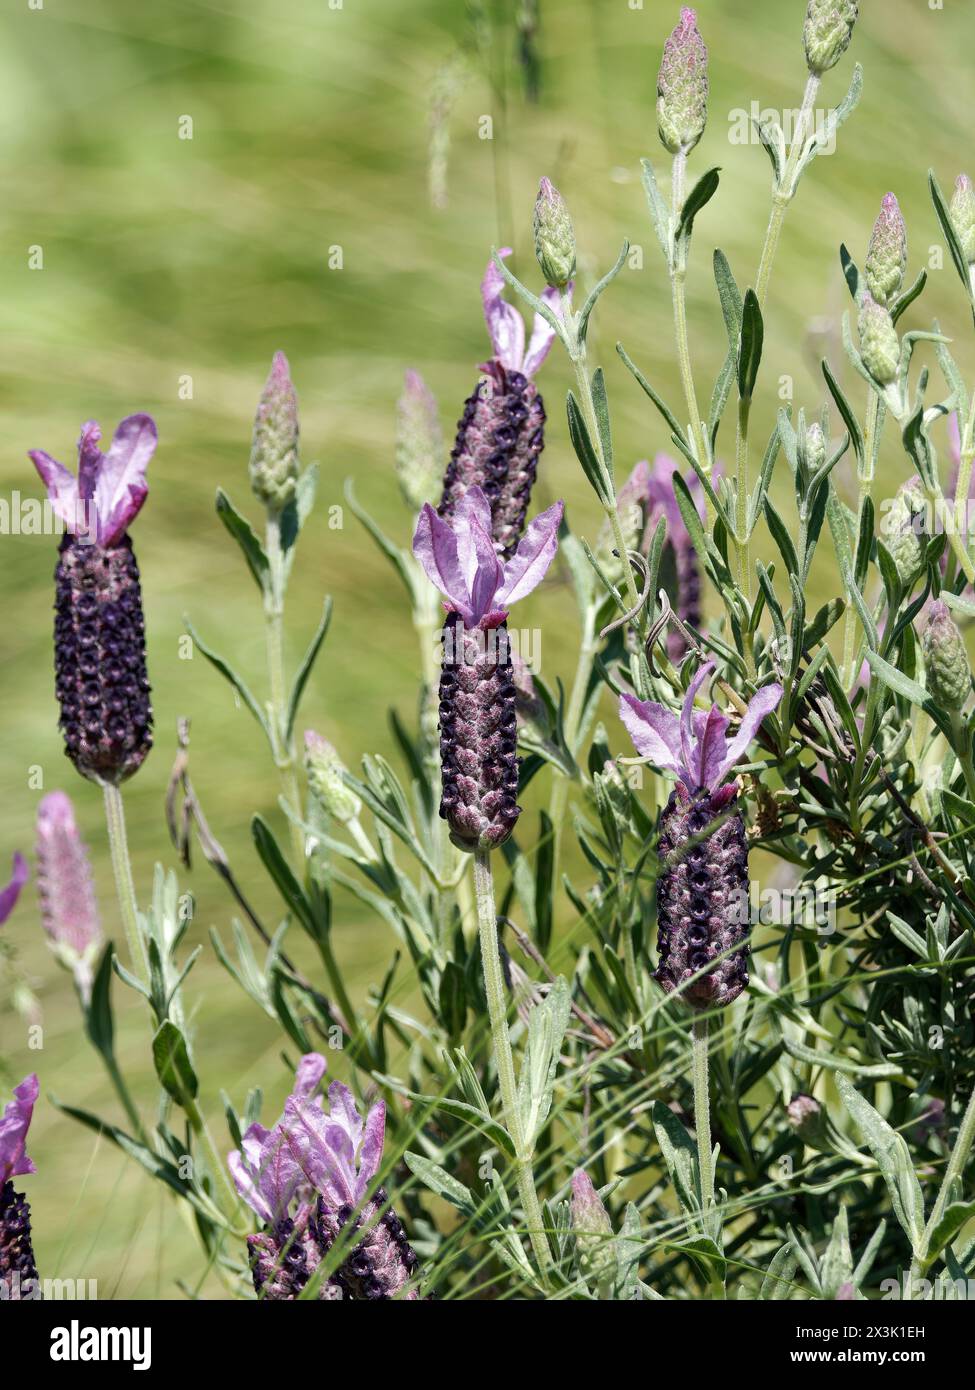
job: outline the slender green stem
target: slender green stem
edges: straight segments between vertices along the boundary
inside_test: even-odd
[[[805,91],[793,139],[782,176],[778,182],[773,197],[772,205],[756,283],[756,293],[760,307],[764,310],[773,265],[786,213],[796,191],[795,180],[798,162],[807,137],[809,122],[820,84],[820,78],[810,73]]]
[[[129,950],[130,963],[134,969],[141,970],[144,978],[148,979],[148,959],[138,922],[138,909],[127,841],[124,807],[120,787],[107,783],[103,786],[105,810],[112,862],[120,910]]]
[[[736,512],[735,535],[738,564],[738,576],[739,586],[746,596],[751,600],[752,582],[748,528],[749,477],[749,432],[750,400],[744,398],[739,401],[736,438]]]
[[[230,1221],[234,1222],[240,1211],[240,1199],[228,1176],[226,1166],[218,1153],[206,1121],[195,1099],[187,1096],[182,1103],[182,1107],[193,1130],[205,1151],[215,1180],[222,1190],[226,1201],[225,1213]]]
[[[297,778],[294,736],[287,731],[287,692],[284,669],[283,648],[283,617],[285,582],[279,518],[276,513],[268,512],[266,532],[266,545],[270,575],[264,604],[267,660],[270,689],[270,718],[272,733],[272,753],[281,778],[284,797],[298,817],[301,813],[301,800]],[[294,819],[288,816],[293,852],[297,866],[302,867],[305,859],[304,835]]]
[[[692,1063],[694,1098],[694,1117],[698,1151],[702,1216],[705,1229],[709,1226],[710,1210],[714,1197],[714,1182],[710,1119],[708,1022],[707,1016],[696,1016],[692,1026]]]
[[[858,498],[857,531],[858,536],[864,508],[871,494],[880,435],[886,414],[886,407],[876,392],[871,390],[868,397],[865,428],[864,454],[858,469],[859,494]],[[849,689],[855,677],[854,667],[856,627],[856,609],[848,593],[843,634],[843,661],[841,677],[845,689]]]
[[[551,1263],[551,1253],[545,1233],[539,1200],[535,1190],[531,1149],[524,1133],[517,1098],[517,1085],[508,1027],[505,988],[499,948],[493,881],[489,851],[478,849],[474,856],[474,876],[484,980],[504,1123],[515,1149],[514,1167],[517,1187],[524,1212],[530,1240],[540,1272],[544,1275]]]
[[[710,475],[710,453],[705,443],[690,357],[685,295],[686,273],[686,244],[678,247],[675,240],[676,230],[684,204],[684,186],[687,156],[682,152],[674,156],[672,176],[672,216],[671,235],[674,247],[671,259],[671,285],[678,365],[689,419],[690,436],[697,459],[703,469]]]

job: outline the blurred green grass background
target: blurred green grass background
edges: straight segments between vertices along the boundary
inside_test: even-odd
[[[336,600],[332,634],[307,695],[304,722],[329,734],[351,766],[368,750],[389,751],[388,705],[412,718],[418,678],[415,633],[391,572],[347,511],[338,530],[327,523],[347,477],[390,534],[405,542],[411,528],[392,476],[394,405],[406,366],[418,367],[439,397],[448,438],[486,350],[477,286],[492,243],[515,246],[515,269],[536,286],[529,220],[538,176],[548,173],[566,195],[576,222],[583,287],[612,263],[624,235],[643,249],[643,269],[626,269],[601,303],[590,342],[607,372],[619,469],[668,445],[660,423],[612,350],[620,338],[662,395],[684,416],[671,339],[669,289],[639,188],[639,157],[659,158],[653,106],[659,52],[678,7],[613,0],[540,0],[540,100],[526,101],[509,0],[484,5],[487,20],[450,1],[240,0],[235,5],[51,0],[4,16],[0,98],[4,139],[1,496],[41,494],[25,450],[41,446],[71,464],[80,422],[97,417],[107,434],[125,413],[148,409],[160,425],[150,499],[133,532],[144,581],[157,734],[154,754],[126,792],[136,879],[144,902],[156,858],[172,863],[162,812],[178,714],[192,716],[192,776],[217,836],[268,920],[277,912],[250,845],[251,811],[276,819],[277,784],[255,727],[205,661],[179,659],[184,613],[262,689],[263,636],[257,599],[212,509],[218,483],[246,510],[250,420],[273,350],[287,351],[301,398],[304,460],[323,466],[318,506],[302,542],[289,597],[288,660],[299,660],[328,590]],[[860,260],[883,192],[896,191],[910,226],[912,277],[940,242],[924,174],[933,165],[946,189],[970,155],[972,14],[959,2],[934,10],[923,0],[867,1],[850,56],[824,82],[823,106],[843,96],[855,58],[865,66],[864,99],[833,154],[812,166],[788,219],[768,302],[762,407],[753,438],[768,437],[781,378],[793,378],[796,403],[818,410],[824,395],[817,361],[826,350],[858,404],[863,390],[839,358],[838,319],[848,303],[836,253],[842,240]],[[689,286],[690,342],[703,401],[726,351],[709,261],[720,243],[743,286],[754,276],[768,212],[770,169],[762,148],[728,141],[735,109],[797,107],[804,81],[801,0],[701,0],[699,22],[711,52],[711,120],[690,175],[721,165],[722,190],[697,223]],[[27,1182],[42,1273],[98,1280],[100,1296],[172,1297],[202,1272],[196,1244],[166,1197],[132,1164],[41,1101],[30,1137],[39,1172]],[[0,676],[5,735],[0,740],[0,854],[32,848],[38,766],[46,789],[67,788],[90,843],[107,932],[121,938],[97,789],[79,780],[61,753],[51,671],[52,538],[4,535],[0,585],[7,630]],[[2,1087],[36,1068],[45,1093],[120,1119],[99,1063],[82,1038],[72,988],[42,943],[33,886],[4,930],[40,1001],[43,1048],[31,1049],[24,1020],[8,1010],[0,1017]],[[287,1091],[278,1033],[223,974],[208,948],[189,983],[206,1110],[223,1136],[218,1087],[240,1102],[250,1084],[265,1086],[267,1117]],[[568,367],[555,350],[540,379],[551,417],[536,504],[565,496],[574,529],[593,538],[598,513],[568,446],[563,407]],[[386,929],[341,895],[335,944],[358,998],[384,971],[393,947]],[[556,573],[518,618],[544,630],[544,674],[568,679],[574,666],[572,605],[564,575]],[[446,207],[433,208],[428,191],[429,105],[439,75],[461,50],[467,75],[451,112]],[[142,1010],[116,985],[120,1057],[147,1105],[154,1096]],[[967,335],[966,317],[951,267],[936,273],[909,323]],[[180,881],[197,895],[194,941],[216,924],[227,937],[231,904],[200,862]],[[890,495],[907,471],[892,433],[886,436],[878,495]],[[838,587],[828,568],[817,577],[824,599]],[[43,269],[28,268],[33,247],[43,248]],[[972,378],[969,342],[958,353]]]

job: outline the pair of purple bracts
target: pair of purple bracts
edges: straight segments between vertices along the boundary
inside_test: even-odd
[[[152,745],[152,716],[145,650],[145,628],[138,568],[127,531],[147,496],[146,470],[157,443],[156,425],[148,415],[138,414],[121,421],[106,453],[100,449],[100,427],[91,420],[83,426],[78,445],[77,477],[43,450],[31,451],[30,456],[47,487],[53,511],[65,527],[56,574],[55,673],[65,751],[81,774],[99,783],[119,784],[140,768]]]

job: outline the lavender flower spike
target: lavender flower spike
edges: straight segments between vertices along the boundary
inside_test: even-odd
[[[318,1296],[323,1299],[415,1299],[419,1296],[411,1284],[417,1268],[417,1259],[381,1188],[368,1195],[381,1165],[386,1110],[380,1100],[362,1120],[350,1090],[337,1081],[329,1087],[329,1109],[325,1111],[318,1088],[327,1063],[319,1053],[303,1056],[281,1118],[270,1131],[255,1122],[243,1137],[242,1148],[229,1156],[228,1163],[238,1190],[265,1225],[265,1231],[248,1239],[255,1289],[261,1299],[295,1300],[340,1236],[349,1251],[334,1274],[322,1280]]]
[[[20,853],[16,852],[13,857],[12,874],[10,881],[0,892],[0,926],[8,919],[15,907],[22,889],[29,877],[29,869],[26,861]]]
[[[519,816],[515,694],[506,624],[507,606],[528,594],[540,583],[555,555],[563,505],[560,501],[536,518],[528,527],[513,556],[503,563],[495,552],[490,532],[490,502],[479,487],[472,487],[459,504],[453,526],[446,523],[427,505],[420,514],[412,547],[426,574],[447,599],[440,701],[442,785],[441,815],[448,823],[452,843],[467,851],[496,848],[508,839]]]
[[[639,753],[661,769],[675,772],[678,781],[662,815],[658,848],[663,866],[657,880],[658,947],[659,963],[654,976],[667,993],[680,989],[684,1002],[697,1010],[729,1005],[748,985],[746,960],[749,925],[748,856],[744,822],[735,785],[726,782],[765,717],[779,704],[783,687],[774,683],[760,689],[749,703],[736,734],[728,740],[729,721],[714,704],[709,714],[693,710],[696,693],[715,667],[711,662],[702,665],[689,686],[680,717],[658,703],[642,702],[631,695],[622,695],[619,714]]]
[[[102,935],[87,849],[78,831],[70,798],[63,791],[55,791],[44,797],[39,804],[37,818],[37,876],[43,926],[57,955],[72,972],[83,1000],[87,1002],[91,989],[93,963],[101,943]]]
[[[12,1178],[35,1172],[35,1166],[26,1153],[26,1138],[39,1088],[37,1076],[32,1074],[13,1090],[14,1098],[5,1108],[0,1120],[0,1283],[3,1287],[3,1297],[11,1301],[19,1301],[37,1297],[38,1277],[32,1246],[29,1205],[23,1195],[14,1189]]]
[[[554,331],[542,315],[536,315],[526,348],[524,320],[518,310],[504,299],[505,280],[493,259],[487,265],[481,287],[485,319],[493,351],[492,359],[481,368],[486,373],[466,402],[444,478],[442,496],[437,510],[444,520],[450,521],[462,496],[473,486],[481,487],[491,503],[491,534],[505,558],[513,552],[524,525],[544,438],[545,410],[533,379],[546,358],[554,339]],[[541,298],[556,311],[559,301],[558,290],[545,289]],[[510,256],[510,248],[501,248],[500,257]]]
[[[107,453],[99,449],[100,427],[90,420],[81,429],[77,478],[44,451],[32,450],[29,455],[45,483],[56,514],[66,525],[56,572],[55,672],[66,753],[81,774],[99,783],[117,784],[139,769],[151,747],[151,711],[145,657],[144,626],[139,573],[127,531],[147,497],[146,470],[158,441],[155,424],[149,415],[136,414],[120,422]]]

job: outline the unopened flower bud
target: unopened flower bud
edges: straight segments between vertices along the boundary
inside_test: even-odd
[[[397,405],[397,419],[395,465],[400,488],[405,501],[412,511],[416,512],[438,492],[444,468],[444,442],[435,397],[418,372],[409,369],[405,375],[404,389]]]
[[[547,284],[553,288],[564,289],[574,274],[576,266],[576,248],[573,226],[564,200],[547,178],[541,178],[533,216],[533,229],[536,257]]]
[[[971,687],[971,668],[964,640],[945,603],[936,600],[928,605],[928,620],[922,641],[922,649],[925,663],[926,687],[935,702],[949,712],[958,711],[964,705]]]
[[[609,1215],[588,1174],[581,1168],[574,1171],[571,1182],[571,1218],[576,1240],[579,1272],[587,1281],[597,1284],[611,1277],[615,1266],[615,1256],[612,1227]]]
[[[824,1115],[821,1105],[812,1097],[801,1093],[794,1096],[785,1109],[790,1128],[805,1141],[810,1142],[821,1137],[824,1129]]]
[[[249,468],[251,487],[255,496],[272,512],[280,512],[293,498],[299,471],[298,447],[299,429],[297,397],[291,380],[288,361],[283,352],[277,352],[256,412]]]
[[[975,264],[975,189],[967,174],[961,174],[956,181],[955,189],[950,206],[951,222],[967,262],[971,265]]]
[[[804,460],[812,476],[826,463],[826,443],[821,425],[817,422],[813,422],[807,429],[805,433],[805,443]]]
[[[806,59],[810,72],[819,76],[835,66],[846,51],[851,41],[853,28],[858,18],[858,0],[809,0],[804,26],[803,37]]]
[[[305,732],[305,769],[311,793],[323,811],[335,820],[344,824],[357,818],[361,810],[361,801],[343,779],[345,768],[337,751],[331,743],[316,732],[310,730]]]
[[[906,226],[896,196],[888,192],[883,199],[880,213],[874,225],[865,264],[865,277],[869,292],[879,304],[888,308],[902,288],[907,264],[907,235]]]
[[[697,26],[695,10],[684,7],[677,25],[665,43],[657,83],[657,115],[659,136],[665,148],[672,154],[687,153],[699,142],[706,126],[709,89],[708,66],[708,52]]]
[[[884,541],[893,560],[901,582],[907,584],[914,578],[922,562],[924,550],[922,540],[925,499],[920,478],[916,474],[899,489],[883,525]]]
[[[890,314],[868,291],[864,296],[861,304],[858,323],[862,358],[868,370],[879,383],[885,386],[894,382],[897,376],[900,360],[900,342]]]

